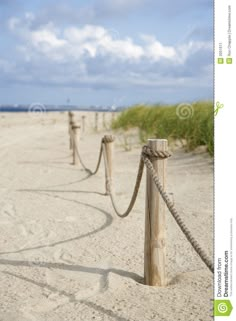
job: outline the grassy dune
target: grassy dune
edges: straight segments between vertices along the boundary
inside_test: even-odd
[[[214,150],[214,115],[213,102],[209,101],[200,101],[194,103],[191,105],[165,105],[167,106],[160,105],[148,106],[138,105],[128,108],[119,115],[117,119],[113,121],[112,126],[113,129],[122,129],[127,130],[134,127],[138,127],[140,130],[140,137],[143,142],[149,137],[166,138],[171,141],[176,139],[183,140],[186,144],[187,150],[192,150],[201,145],[206,145],[209,153],[213,156]]]

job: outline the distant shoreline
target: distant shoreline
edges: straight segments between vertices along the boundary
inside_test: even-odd
[[[98,112],[118,112],[122,110],[123,109],[116,108],[118,109],[99,108],[77,108],[73,106],[65,107],[60,106],[58,107],[49,107],[45,106],[43,110],[45,112],[61,112],[72,111],[76,111]],[[0,113],[9,112],[17,112],[15,113],[22,112],[28,112],[32,111],[30,107],[0,107]],[[35,112],[39,112],[42,110],[38,109],[38,111],[36,108]]]

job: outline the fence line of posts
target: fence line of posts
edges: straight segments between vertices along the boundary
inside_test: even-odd
[[[168,141],[165,139],[149,139],[148,143],[142,151],[140,165],[135,189],[131,203],[125,215],[118,215],[123,218],[128,215],[132,209],[138,192],[142,176],[144,164],[147,166],[146,185],[145,214],[145,230],[144,253],[144,281],[146,285],[155,286],[167,286],[166,267],[166,222],[165,213],[166,205],[190,243],[208,268],[213,272],[213,264],[185,226],[174,207],[171,203],[164,191],[166,184],[166,175],[167,159],[170,155],[168,151]],[[81,127],[75,121],[75,117],[74,113],[68,112],[69,141],[70,149],[72,149],[73,155],[73,165],[82,165],[85,169],[89,171],[91,175],[97,173],[101,160],[101,156],[103,153],[105,166],[105,185],[106,195],[110,195],[114,208],[117,212],[114,202],[114,197],[112,189],[113,166],[114,138],[110,135],[105,135],[101,143],[100,153],[96,170],[93,172],[87,169],[82,162],[79,152],[79,143]],[[95,113],[95,130],[98,130],[98,113]],[[82,131],[85,131],[85,117],[82,117]],[[158,188],[159,183],[160,189]]]

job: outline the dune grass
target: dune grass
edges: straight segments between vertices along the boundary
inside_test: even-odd
[[[201,145],[206,145],[209,153],[213,156],[214,152],[214,111],[213,102],[209,101],[200,101],[187,105],[152,105],[148,106],[140,105],[133,106],[125,110],[113,121],[112,126],[113,129],[122,129],[127,130],[134,127],[138,127],[140,130],[140,137],[143,142],[148,138],[165,138],[171,141],[178,139],[186,143],[186,148],[188,151],[192,150]]]

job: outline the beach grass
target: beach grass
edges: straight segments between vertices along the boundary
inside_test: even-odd
[[[140,130],[140,138],[143,143],[148,138],[165,138],[170,141],[177,140],[184,141],[185,143],[186,150],[190,151],[201,145],[206,145],[209,153],[213,156],[214,152],[214,109],[212,101],[199,101],[191,104],[171,105],[136,105],[126,109],[112,122],[112,128],[127,130],[131,128],[138,127]]]

